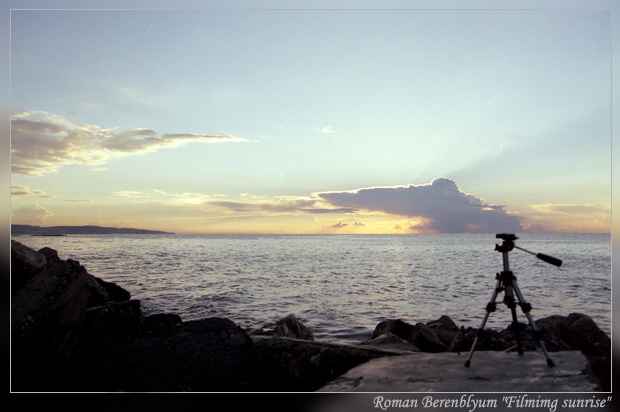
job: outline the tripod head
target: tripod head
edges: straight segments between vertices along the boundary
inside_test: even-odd
[[[496,238],[503,239],[502,245],[496,245],[495,250],[503,253],[507,253],[511,251],[515,248],[536,256],[539,259],[545,262],[553,265],[559,267],[563,264],[562,260],[556,258],[545,254],[539,253],[535,253],[517,246],[514,243],[514,241],[519,238],[513,234],[503,233],[498,235],[497,233]]]
[[[500,239],[504,239],[502,245],[497,245],[495,246],[495,250],[501,252],[508,252],[512,251],[515,246],[514,241],[519,238],[514,234],[502,233],[503,234],[498,234],[497,233],[496,238]]]

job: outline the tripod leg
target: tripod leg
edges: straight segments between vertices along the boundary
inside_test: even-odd
[[[513,286],[516,293],[518,297],[520,306],[522,310],[526,316],[531,327],[533,331],[534,338],[540,346],[546,359],[548,366],[551,367],[555,366],[554,362],[550,357],[547,351],[546,346],[542,338],[542,334],[536,325],[533,319],[530,314],[531,306],[530,304],[526,302],[517,284],[515,279],[513,282]]]
[[[476,332],[476,335],[473,342],[467,359],[464,366],[469,367],[472,359],[475,348],[479,338],[482,334],[485,325],[491,312],[494,312],[496,308],[496,299],[498,294],[502,289],[502,284],[498,277],[498,279],[496,286],[491,298],[486,307],[486,311],[482,321],[479,327]]]
[[[512,286],[507,286],[506,289],[504,302],[511,311],[512,317],[512,324],[511,326],[514,332],[517,345],[517,350],[519,355],[523,355],[523,348],[521,342],[519,330],[519,325],[516,312],[516,305],[512,289]]]

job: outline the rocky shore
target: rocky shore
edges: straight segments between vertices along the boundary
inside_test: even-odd
[[[60,259],[56,251],[47,247],[36,251],[12,240],[11,262],[11,391],[19,392],[305,392],[318,390],[347,371],[372,359],[401,355],[417,351],[433,353],[469,351],[476,332],[474,328],[458,327],[447,314],[429,323],[410,324],[397,319],[386,320],[377,325],[370,340],[356,345],[343,345],[315,341],[310,330],[290,314],[275,324],[256,330],[243,330],[230,319],[218,318],[184,321],[176,314],[143,315],[139,301],[131,298],[131,294],[119,286],[91,275],[77,261]],[[585,314],[574,313],[566,316],[551,316],[536,321],[550,352],[580,350],[588,360],[588,373],[601,391],[609,391],[611,387],[611,339]],[[485,330],[476,351],[515,351],[515,331]],[[525,351],[538,349],[528,325],[522,323],[520,332]]]

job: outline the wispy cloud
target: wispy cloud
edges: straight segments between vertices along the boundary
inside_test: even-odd
[[[316,201],[309,199],[287,200],[280,200],[276,199],[271,201],[250,202],[224,201],[209,201],[205,203],[206,206],[222,208],[230,211],[237,212],[266,213],[272,214],[291,213],[309,211],[311,212]]]
[[[526,212],[527,224],[524,229],[528,232],[571,232],[576,233],[597,231],[595,232],[607,232],[611,230],[611,208],[607,206],[591,204],[536,204],[529,207],[534,213]]]
[[[430,184],[389,187],[380,187],[366,188],[353,191],[319,193],[318,196],[334,206],[384,213],[412,218],[420,218],[421,223],[412,228],[419,231],[446,233],[479,232],[521,232],[520,218],[507,213],[502,206],[488,204],[482,199],[462,191],[452,180],[445,178],[434,179]]]
[[[335,133],[335,129],[334,131],[333,127],[327,126],[325,127],[315,129],[315,132],[325,134],[331,134]]]
[[[118,191],[112,192],[112,196],[116,197],[127,198],[147,198],[148,194],[147,193],[138,191],[122,190],[123,191]]]
[[[11,196],[19,197],[32,196],[36,196],[42,198],[51,198],[54,196],[48,195],[43,191],[32,189],[26,186],[16,185],[11,185]]]
[[[590,204],[539,204],[529,206],[539,213],[560,215],[581,216],[604,215],[606,216],[610,214],[610,209]]]
[[[29,112],[21,111],[12,113],[11,122],[11,160],[13,173],[38,176],[58,171],[60,166],[68,164],[81,164],[93,166],[100,166],[110,158],[141,154],[165,148],[174,148],[190,142],[214,143],[219,142],[247,141],[248,140],[225,134],[214,135],[192,134],[159,134],[152,130],[146,129],[123,130],[102,128],[94,125],[76,125],[65,119],[46,112]]]

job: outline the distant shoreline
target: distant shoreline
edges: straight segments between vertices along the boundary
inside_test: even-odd
[[[173,234],[175,233],[169,232],[129,228],[122,228],[95,226],[62,226],[44,227],[28,225],[11,224],[11,235],[25,235],[48,236],[60,236],[76,234]]]

